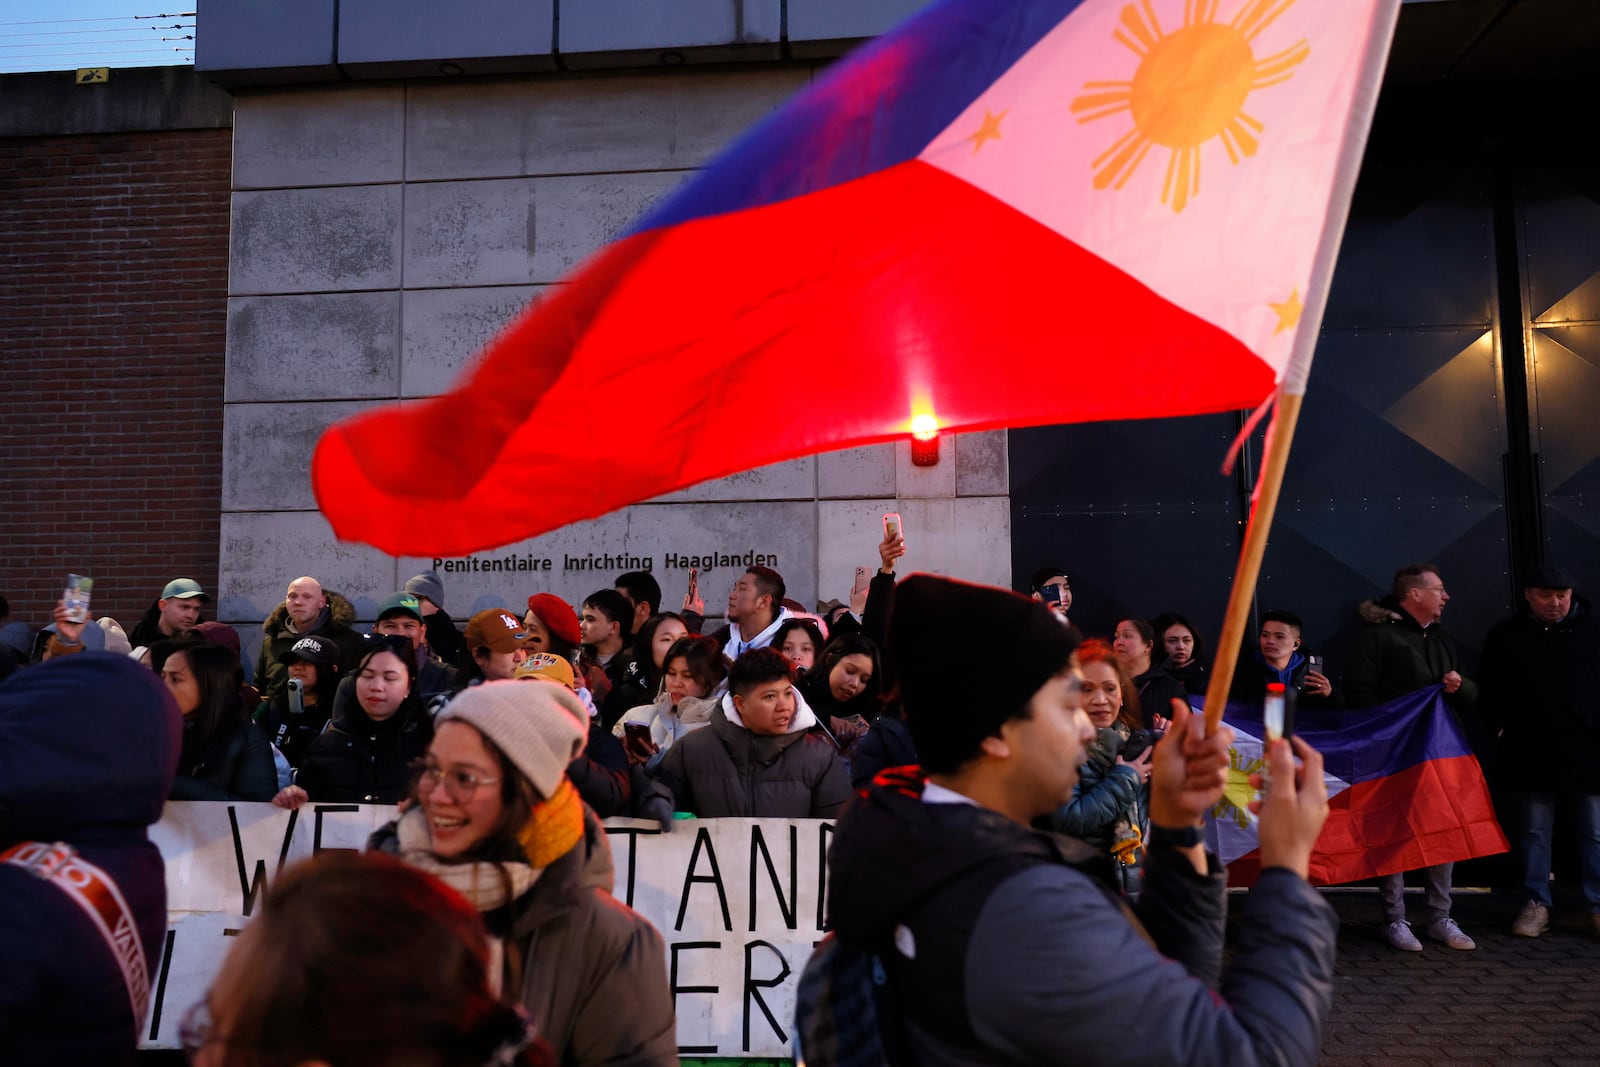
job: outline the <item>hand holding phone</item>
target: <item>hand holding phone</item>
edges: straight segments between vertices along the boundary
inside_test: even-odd
[[[705,605],[698,592],[698,568],[690,568],[688,586],[683,603],[683,612],[704,616]]]
[[[658,746],[651,740],[649,723],[628,722],[624,724],[624,749],[631,763],[643,764],[657,752]]]

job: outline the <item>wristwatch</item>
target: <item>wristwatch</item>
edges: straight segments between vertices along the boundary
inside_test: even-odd
[[[1180,828],[1174,828],[1151,824],[1148,837],[1148,847],[1190,848],[1202,844],[1201,828],[1193,825]]]

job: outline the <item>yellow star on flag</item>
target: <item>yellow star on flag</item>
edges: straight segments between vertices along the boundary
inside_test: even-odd
[[[1278,321],[1274,331],[1274,336],[1286,330],[1293,329],[1298,322],[1303,311],[1303,305],[1296,287],[1287,300],[1281,303],[1269,302],[1269,306],[1277,314]]]
[[[984,118],[978,130],[966,139],[974,141],[974,155],[978,152],[988,140],[998,140],[1002,138],[1000,127],[1002,121],[1008,113],[1009,109],[1004,110],[997,115],[992,114],[986,107]]]

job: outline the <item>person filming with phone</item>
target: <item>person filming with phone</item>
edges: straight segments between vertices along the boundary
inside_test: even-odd
[[[1260,705],[1268,683],[1283,684],[1288,692],[1295,694],[1296,706],[1309,710],[1334,710],[1343,708],[1343,702],[1325,669],[1322,656],[1302,650],[1302,620],[1297,614],[1274,608],[1263,613],[1256,649],[1241,656],[1230,689],[1230,701]]]

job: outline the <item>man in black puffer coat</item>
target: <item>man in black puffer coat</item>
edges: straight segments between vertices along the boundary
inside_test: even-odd
[[[113,881],[137,930],[146,994],[157,967],[167,921],[164,863],[146,828],[159,820],[174,776],[181,744],[182,718],[168,690],[151,671],[118,654],[88,651],[22,671],[0,686],[0,855],[28,842],[65,844]],[[73,1064],[132,1065],[143,1018],[135,1019],[130,984],[104,935],[75,898],[34,871],[9,861],[0,864],[0,1059],[12,1067]]]
[[[1600,627],[1587,600],[1574,593],[1572,577],[1557,567],[1544,566],[1530,575],[1524,589],[1525,609],[1496,625],[1487,635],[1480,666],[1481,704],[1490,729],[1498,735],[1498,781],[1521,792],[1521,850],[1524,867],[1526,901],[1511,930],[1519,936],[1538,936],[1548,927],[1552,836],[1558,798],[1569,798],[1576,810],[1583,890],[1596,932],[1600,934]]]

